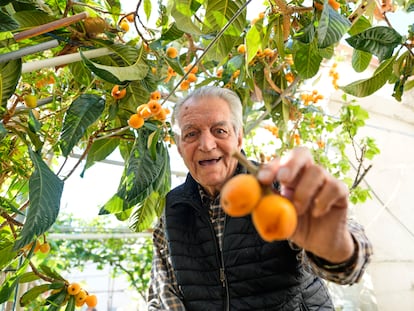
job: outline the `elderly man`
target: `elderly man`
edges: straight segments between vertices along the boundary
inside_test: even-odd
[[[262,184],[270,185],[276,182],[280,185],[280,192],[292,201],[297,211],[298,221],[297,229],[288,240],[265,242],[256,231],[250,215],[242,217],[231,217],[225,214],[220,206],[220,189],[233,175],[247,172],[232,155],[235,150],[241,151],[243,140],[242,106],[237,94],[228,89],[208,86],[196,90],[176,105],[172,119],[178,150],[189,171],[186,181],[167,195],[164,213],[154,231],[154,252],[151,283],[148,300],[148,310],[250,310],[335,310],[323,279],[342,284],[353,284],[359,280],[365,269],[371,254],[371,246],[361,226],[348,220],[348,192],[346,186],[334,178],[324,169],[314,163],[310,152],[304,148],[296,148],[283,158],[274,160],[262,166],[257,176]]]

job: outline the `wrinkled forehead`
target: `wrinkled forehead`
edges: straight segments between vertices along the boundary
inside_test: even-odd
[[[225,104],[225,101],[219,97],[211,96],[189,97],[184,101],[177,104],[174,108],[173,116],[172,120],[172,124],[174,132],[180,133],[176,131],[181,129],[183,125],[183,120],[186,119],[186,126],[194,120],[194,122],[197,118],[200,122],[200,119],[206,123],[218,112],[216,111],[212,111],[208,103],[216,99],[219,100],[223,100],[223,104]]]

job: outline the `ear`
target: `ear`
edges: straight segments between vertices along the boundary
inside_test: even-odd
[[[180,137],[178,135],[174,135],[175,144],[176,144],[177,150],[179,153],[181,157],[182,155],[182,153],[180,141]]]
[[[239,149],[243,148],[242,147],[243,139],[243,129],[240,129],[238,134],[237,141],[238,139],[238,144],[237,144]]]

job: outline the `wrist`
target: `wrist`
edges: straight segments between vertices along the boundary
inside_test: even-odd
[[[310,252],[307,252],[307,256],[318,266],[326,270],[333,271],[343,271],[348,269],[352,269],[356,262],[357,262],[359,249],[358,244],[352,235],[351,236],[353,246],[351,254],[346,257],[342,260],[328,260],[314,254]]]

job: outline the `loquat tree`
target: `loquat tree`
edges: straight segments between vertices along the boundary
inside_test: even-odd
[[[74,310],[77,301],[68,294],[69,283],[56,271],[45,265],[37,268],[33,262],[37,241],[44,242],[44,236],[58,219],[62,194],[65,182],[79,166],[83,165],[83,174],[87,174],[89,168],[118,150],[126,163],[117,191],[99,210],[99,215],[114,215],[121,221],[128,221],[132,231],[149,230],[162,211],[165,197],[171,186],[169,148],[173,142],[168,114],[176,100],[196,88],[208,84],[229,88],[237,92],[242,101],[245,121],[245,132],[252,137],[257,130],[268,130],[274,139],[267,144],[274,147],[268,156],[279,155],[299,144],[311,146],[316,160],[349,185],[352,202],[357,203],[367,199],[370,192],[359,185],[370,168],[366,163],[380,152],[371,138],[358,139],[357,133],[368,117],[367,112],[347,96],[363,97],[373,94],[386,84],[394,85],[393,95],[399,102],[405,92],[413,88],[414,58],[413,46],[414,30],[412,24],[403,35],[396,30],[386,17],[395,10],[413,12],[414,0],[387,2],[380,6],[375,0],[360,1],[305,1],[267,0],[262,12],[250,21],[245,11],[256,4],[253,0],[163,1],[138,0],[135,12],[123,12],[120,0],[102,1],[83,1],[1,0],[0,5],[0,265],[1,272],[0,305],[14,298],[17,285],[35,278],[44,282],[24,296],[23,305],[48,292],[44,303],[48,310],[57,310],[66,303],[66,311]],[[338,76],[334,64],[330,73],[333,88],[342,90],[345,95],[339,118],[329,118],[320,102],[324,100],[317,90],[310,92],[303,89],[304,83],[322,74],[321,68],[335,63],[336,48],[345,42],[352,50],[352,66],[356,73],[368,70],[373,59],[379,64],[370,77],[344,85],[338,85]],[[358,164],[357,173],[351,175],[347,147],[354,148]],[[261,146],[248,141],[246,150],[249,155],[258,155]],[[75,167],[68,167],[66,159],[76,153],[80,155]],[[327,150],[334,150],[338,156],[333,159],[328,156]],[[156,20],[153,27],[147,26],[149,20]]]

